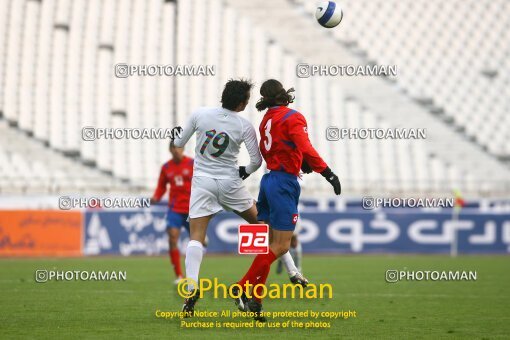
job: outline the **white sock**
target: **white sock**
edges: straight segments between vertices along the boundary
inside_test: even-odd
[[[281,259],[286,269],[289,276],[290,277],[294,276],[298,271],[298,270],[295,265],[294,261],[289,251],[287,252],[281,256]]]
[[[194,240],[190,240],[187,247],[185,261],[186,277],[192,279],[198,283],[198,279],[200,267],[202,260],[204,251],[203,250],[203,245],[198,241]],[[194,285],[190,283],[188,286],[188,291],[194,289]]]

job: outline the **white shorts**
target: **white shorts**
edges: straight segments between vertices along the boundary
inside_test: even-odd
[[[206,177],[197,177],[193,176],[191,190],[189,214],[189,218],[195,218],[213,215],[223,210],[242,212],[247,210],[252,207],[255,201],[251,195],[244,186],[241,178],[233,179],[217,179]]]

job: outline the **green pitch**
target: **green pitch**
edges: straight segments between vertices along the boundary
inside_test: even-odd
[[[178,311],[183,301],[176,293],[169,261],[166,257],[157,257],[58,259],[0,259],[0,338],[152,338],[191,338],[195,339],[262,338],[284,339],[289,338],[402,338],[406,339],[429,338],[475,338],[479,339],[510,338],[510,258],[503,256],[469,256],[452,259],[441,256],[305,256],[304,263],[305,274],[312,282],[329,283],[333,286],[333,299],[311,300],[266,300],[263,307],[267,311],[295,310],[332,311],[350,310],[358,312],[356,318],[330,320],[330,329],[265,328],[261,329],[182,329],[180,319],[162,319],[155,316],[155,311]],[[477,281],[447,282],[416,281],[392,283],[385,282],[385,273],[387,269],[410,270],[477,270]],[[58,270],[127,271],[127,281],[96,282],[64,281],[36,283],[34,274],[37,269]],[[202,277],[218,277],[220,282],[230,283],[241,277],[251,261],[249,256],[216,256],[206,255],[202,267]],[[210,311],[236,310],[232,301],[207,296],[197,304],[196,310]],[[286,275],[275,275],[274,268],[267,283],[287,283]],[[271,321],[283,322],[289,318],[279,318]],[[226,321],[218,318],[211,321]]]

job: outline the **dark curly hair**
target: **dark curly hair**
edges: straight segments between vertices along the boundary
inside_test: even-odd
[[[241,104],[247,101],[249,97],[250,91],[253,87],[253,83],[251,81],[244,79],[235,80],[231,78],[225,85],[222,95],[221,99],[222,107],[230,110],[234,110]]]
[[[270,107],[275,106],[282,105],[286,106],[294,101],[294,96],[290,93],[294,91],[294,87],[286,90],[280,82],[274,79],[270,79],[265,81],[262,85],[260,89],[260,93],[262,97],[259,100],[256,104],[257,111],[261,111]]]

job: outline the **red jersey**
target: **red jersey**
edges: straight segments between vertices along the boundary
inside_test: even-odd
[[[276,106],[268,109],[264,116],[259,129],[261,138],[260,143],[260,150],[269,170],[283,171],[298,176],[300,171],[303,157],[315,172],[321,172],[326,169],[327,165],[320,156],[311,144],[308,135],[306,120],[302,114],[285,106]]]
[[[153,198],[157,201],[159,201],[167,190],[167,184],[170,184],[169,198],[168,203],[169,208],[178,213],[188,213],[191,189],[191,184],[193,173],[193,159],[185,156],[182,159],[178,164],[173,159],[168,161],[162,166],[157,187],[154,193]]]

